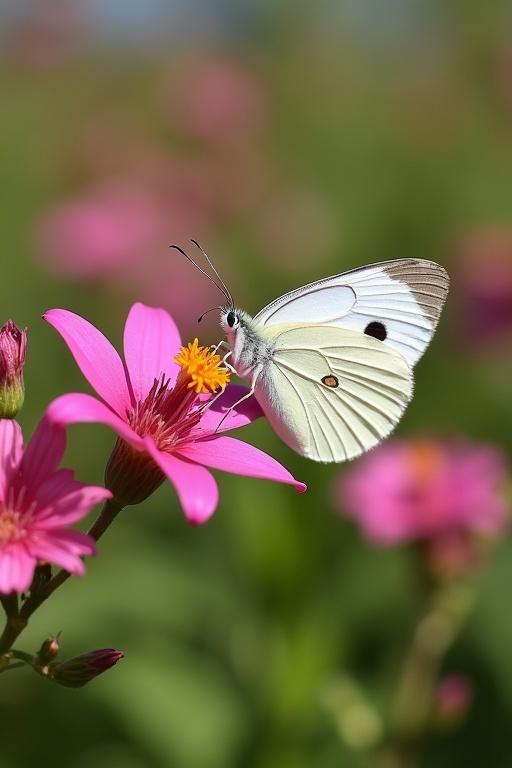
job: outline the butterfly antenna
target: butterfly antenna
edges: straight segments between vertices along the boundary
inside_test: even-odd
[[[214,311],[219,311],[219,307],[214,307],[210,309],[201,314],[201,315],[196,322],[201,323],[205,316],[210,313]]]
[[[231,306],[235,306],[233,300],[231,293],[227,287],[226,284],[220,275],[214,264],[208,255],[199,243],[195,239],[191,239],[191,241],[201,252],[212,270],[220,283],[223,287]]]
[[[224,296],[231,306],[233,301],[230,293],[219,276],[219,283],[205,270],[199,265],[178,245],[173,244],[168,247],[175,249],[179,252],[200,272],[211,281]],[[216,270],[213,271],[217,274]]]

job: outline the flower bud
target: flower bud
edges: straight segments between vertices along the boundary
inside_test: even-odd
[[[59,639],[59,635],[50,637],[42,643],[37,655],[37,664],[41,666],[45,666],[55,659],[58,654],[60,648]]]
[[[25,362],[27,335],[26,330],[20,331],[10,319],[0,330],[0,418],[14,418],[23,405],[24,399],[24,393],[23,370]]]
[[[124,657],[124,653],[114,649],[99,649],[78,656],[61,663],[56,664],[50,668],[49,677],[57,683],[65,687],[78,688],[83,686],[115,665],[120,659]]]

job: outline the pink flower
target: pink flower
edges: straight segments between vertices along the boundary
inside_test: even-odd
[[[436,717],[441,723],[446,724],[459,720],[467,714],[474,700],[474,686],[471,680],[463,675],[452,674],[445,677],[440,681],[436,692],[435,709],[435,713]]]
[[[203,62],[187,72],[180,86],[174,110],[173,123],[179,122],[184,131],[190,135],[215,145],[228,145],[253,135],[262,125],[265,109],[262,89],[255,76],[238,64],[222,59],[211,59]]]
[[[49,210],[40,221],[36,233],[36,238],[43,260],[57,273],[76,279],[98,279],[117,273],[119,269],[132,266],[145,257],[159,237],[162,230],[161,212],[152,195],[145,187],[134,184],[119,183],[101,186],[80,197],[65,202]]]
[[[494,447],[464,443],[447,443],[417,440],[408,442],[392,441],[364,457],[351,471],[338,481],[336,501],[346,513],[358,522],[364,534],[376,544],[383,546],[414,540],[447,540],[473,533],[499,534],[505,525],[506,507],[501,491],[506,479],[503,458]]]
[[[458,278],[460,311],[458,320],[460,336],[468,348],[474,349],[476,343],[480,349],[490,349],[494,345],[502,345],[512,340],[512,229],[507,227],[489,226],[468,234],[456,248],[456,252],[459,263],[459,273]]]
[[[85,485],[76,481],[71,470],[56,469],[65,450],[65,432],[43,419],[24,450],[21,428],[14,420],[0,420],[0,592],[5,594],[29,590],[37,563],[43,561],[55,564],[74,574],[83,575],[84,569],[81,556],[94,554],[94,541],[84,533],[68,529],[68,525],[83,518],[93,506],[110,497],[111,493],[104,488]]]
[[[246,425],[262,414],[253,397],[237,408],[219,425],[228,410],[248,390],[231,384],[218,399],[205,395],[193,366],[180,368],[175,359],[181,344],[178,330],[168,312],[138,303],[131,308],[124,329],[124,363],[108,340],[90,323],[74,313],[61,309],[49,310],[44,317],[63,337],[82,372],[101,399],[85,394],[65,394],[52,403],[47,413],[54,422],[63,425],[79,422],[103,423],[113,428],[120,438],[111,459],[109,472],[116,500],[125,504],[136,503],[146,498],[166,476],[176,489],[186,516],[191,523],[203,523],[214,513],[218,502],[217,485],[208,468],[290,484],[304,492],[305,486],[295,480],[288,471],[272,458],[254,447],[219,433]],[[196,346],[195,352],[203,355],[202,375],[209,376],[214,363],[212,354]],[[189,351],[193,358],[193,344],[182,355],[183,360]],[[214,375],[223,370],[217,366]],[[217,386],[212,378],[212,390]]]

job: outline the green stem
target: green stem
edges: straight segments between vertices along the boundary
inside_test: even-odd
[[[33,666],[35,660],[34,656],[23,651],[16,650],[12,648],[9,653],[12,658],[20,661],[31,666]]]
[[[472,604],[471,593],[467,585],[457,584],[446,584],[431,596],[427,608],[418,620],[411,645],[405,659],[396,692],[391,733],[372,764],[373,768],[414,768],[417,764],[417,752],[430,727],[439,675],[443,660],[462,630]]]
[[[17,663],[13,663],[8,666],[3,668],[4,669],[0,669],[0,674],[16,669],[23,668],[21,667],[26,667],[26,664],[23,662],[15,662]]]
[[[13,644],[26,627],[31,616],[55,591],[67,581],[71,574],[65,570],[61,570],[43,587],[38,591],[30,595],[18,612],[17,605],[17,598],[15,594],[16,604],[16,614],[9,613],[4,602],[12,596],[4,596],[2,600],[8,619],[0,640],[0,656],[6,654],[11,648]],[[114,499],[107,499],[97,519],[88,532],[95,541],[99,540],[112,523],[122,508]]]

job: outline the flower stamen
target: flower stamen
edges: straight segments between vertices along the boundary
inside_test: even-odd
[[[0,548],[12,542],[17,542],[24,538],[26,531],[22,523],[19,513],[17,512],[6,509],[0,509]]]
[[[222,359],[215,351],[210,348],[200,346],[197,338],[186,346],[182,347],[175,360],[182,369],[183,374],[189,377],[188,388],[193,389],[197,395],[216,391],[220,389],[225,389],[230,380],[230,371],[223,363]]]

